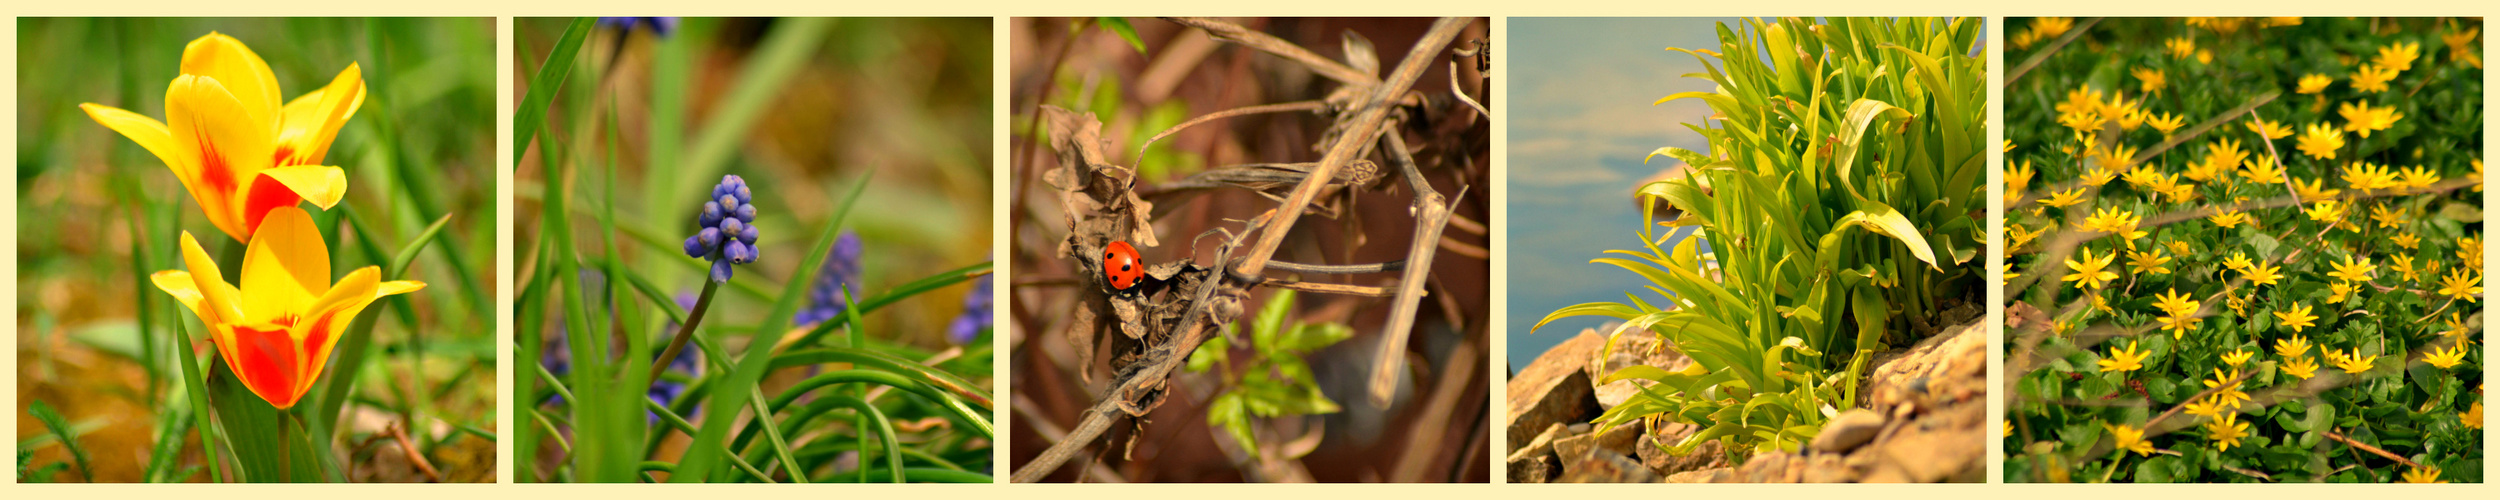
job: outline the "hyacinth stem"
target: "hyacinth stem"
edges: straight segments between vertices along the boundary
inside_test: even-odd
[[[697,301],[668,345],[654,362],[647,383],[655,384],[659,381],[669,365],[684,349],[712,302],[721,282],[707,279]]]

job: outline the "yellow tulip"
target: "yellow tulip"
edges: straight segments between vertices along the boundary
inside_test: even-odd
[[[238,241],[248,241],[270,210],[308,200],[325,209],[336,204],[346,191],[346,177],[340,167],[320,165],[340,127],[361,104],[366,94],[358,66],[352,63],[326,86],[281,105],[278,82],[267,64],[240,41],[215,32],[190,42],[184,50],[180,76],[173,80],[166,94],[166,122],[130,111],[92,103],[80,104],[91,118],[138,143],[170,167],[199,204],[212,224]]]
[[[155,285],[184,304],[206,324],[219,353],[245,387],[280,410],[290,408],[312,387],[343,330],[363,309],[381,297],[420,290],[425,284],[414,281],[381,281],[379,266],[366,266],[333,284],[327,247],[309,215],[298,207],[286,206],[270,210],[261,231],[249,242],[240,271],[241,287],[227,283],[215,263],[188,231],[182,233],[183,256],[189,271],[161,270],[151,277]]]

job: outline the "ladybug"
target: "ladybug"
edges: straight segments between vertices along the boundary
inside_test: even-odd
[[[1104,253],[1102,265],[1104,278],[1113,289],[1119,291],[1128,291],[1144,279],[1145,270],[1138,252],[1128,243],[1121,241],[1112,241]]]

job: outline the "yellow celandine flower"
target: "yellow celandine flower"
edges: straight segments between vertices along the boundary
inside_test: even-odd
[[[2126,347],[2113,349],[2108,356],[2097,362],[2101,373],[2134,371],[2143,368],[2142,362],[2146,357],[2146,353],[2137,350],[2137,343],[2132,341]]]
[[[2464,50],[2476,44],[2472,44],[2479,34],[2479,27],[2470,27],[2464,30],[2445,33],[2441,36],[2443,43],[2453,50]]]
[[[2456,343],[2445,349],[2433,349],[2425,354],[2424,361],[2441,369],[2453,368],[2462,362],[2466,352],[2464,343]]]
[[[2179,58],[2188,58],[2193,56],[2196,50],[2196,46],[2192,38],[2185,36],[2171,38],[2165,41],[2165,45],[2169,53],[2173,56]]]
[[[2143,68],[2136,68],[2131,70],[2131,74],[2140,81],[2139,90],[2148,94],[2155,93],[2164,88],[2166,84],[2165,74],[2162,70]]]
[[[2324,179],[2316,179],[2304,182],[2294,177],[2293,182],[2294,188],[2299,197],[2305,201],[2323,200],[2335,197],[2341,193],[2341,189],[2328,189],[2323,186]]]
[[[2297,148],[2305,155],[2318,159],[2331,160],[2336,158],[2338,150],[2345,145],[2341,131],[2330,124],[2321,122],[2305,126],[2302,134],[2297,140]]]
[[[2404,281],[2416,281],[2419,269],[2414,266],[2414,259],[2412,256],[2399,254],[2392,257],[2390,268],[2399,273]]]
[[[2469,268],[2461,267],[2442,280],[2442,287],[2438,290],[2439,294],[2457,300],[2464,300],[2470,302],[2476,302],[2483,290],[2480,285],[2479,268]]]
[[[2094,156],[2095,163],[2100,168],[2114,173],[2124,171],[2132,167],[2132,160],[2138,149],[2125,144],[2117,144],[2109,150],[2102,151]]]
[[[2057,118],[2059,124],[2073,131],[2080,138],[2090,133],[2098,131],[2107,120],[2094,109],[2085,109],[2060,113]],[[2088,140],[2083,142],[2090,144]]]
[[[2209,421],[2206,427],[2209,439],[2216,443],[2217,451],[2227,451],[2230,447],[2238,445],[2240,439],[2249,435],[2246,431],[2249,427],[2248,423],[2238,421],[2236,412],[2224,412],[2219,417]]]
[[[2189,415],[2210,418],[2218,418],[2225,410],[2221,405],[2210,398],[2191,400],[2183,406],[2183,412]]]
[[[2113,93],[2107,103],[2103,105],[2099,114],[2117,122],[2123,131],[2132,131],[2141,125],[2145,118],[2145,113],[2141,109],[2142,101],[2127,101],[2123,94]]]
[[[2373,65],[2366,64],[2357,68],[2352,76],[2352,86],[2355,91],[2362,92],[2381,92],[2389,89],[2387,82],[2395,78],[2398,72],[2394,70]]]
[[[2149,456],[2155,452],[2155,448],[2145,439],[2143,430],[2127,425],[2114,425],[2103,424],[2111,433],[2115,442],[2115,449],[2123,451],[2132,451],[2142,456]]]
[[[2245,272],[2252,266],[2252,261],[2241,252],[2235,251],[2231,256],[2224,259],[2223,264],[2229,269]]]
[[[2358,376],[2372,369],[2375,361],[2379,356],[2375,355],[2365,356],[2360,355],[2357,347],[2348,354],[2340,354],[2332,349],[2328,350],[2330,357],[2340,370]]]
[[[2090,249],[2086,248],[2081,252],[2080,261],[2072,257],[2064,263],[2075,272],[2064,277],[2062,281],[2076,282],[2078,288],[2099,288],[2118,277],[2114,272],[2107,271],[2106,267],[2118,256],[2114,253],[2095,259]]]
[[[2196,328],[2201,322],[2201,318],[2186,316],[2165,316],[2157,318],[2162,327],[2162,330],[2172,332],[2175,340],[2182,340],[2186,333]]]
[[[2324,91],[2333,82],[2333,78],[2320,74],[2313,74],[2304,75],[2298,82],[2296,93],[2303,94],[2318,94]]]
[[[2303,336],[2296,335],[2290,339],[2277,341],[2275,349],[2279,356],[2287,358],[2296,358],[2304,356],[2312,344]],[[2291,317],[2306,316],[2301,322],[2306,324],[2317,317],[2308,315],[2309,309],[2296,303],[2293,316],[2283,316],[2281,312],[2276,313],[2279,318],[2284,318],[2287,324]]]
[[[2343,262],[2332,264],[2334,271],[2328,272],[2329,276],[2353,282],[2369,282],[2371,277],[2370,273],[2378,267],[2372,264],[2365,258],[2360,258],[2356,255],[2347,255]]]
[[[2348,283],[2342,282],[2338,282],[2331,285],[2331,294],[2327,301],[2330,303],[2346,303],[2351,298],[2355,288]]]
[[[2132,211],[2119,210],[2113,207],[2095,210],[2093,215],[2087,218],[2086,223],[2087,228],[2095,231],[2119,234],[2122,238],[2129,239],[2139,238],[2146,233],[2135,230],[2142,217],[2134,215]]]
[[[2444,321],[2446,329],[2440,335],[2447,337],[2454,341],[2463,341],[2464,337],[2472,332],[2468,331],[2465,324],[2461,320],[2460,313],[2452,312],[2450,316]]]
[[[2166,315],[2177,316],[2189,315],[2200,309],[2200,301],[2190,300],[2188,295],[2179,293],[2176,289],[2172,288],[2165,292],[2156,295],[2157,301],[2153,304],[2156,308],[2162,310]]]
[[[2460,413],[2459,417],[2462,425],[2469,428],[2476,429],[2483,429],[2483,406],[2482,402],[2478,401],[2472,404],[2467,412]]]
[[[2027,159],[2018,164],[2010,164],[2004,173],[2004,178],[2007,186],[2006,191],[2013,193],[2019,193],[2027,190],[2030,182],[2034,176],[2036,171],[2032,168],[2031,162]]]
[[[2008,139],[2003,141],[2002,152],[2009,152],[2016,149],[2017,145],[2012,140]]]
[[[2252,218],[2248,213],[2234,211],[2230,212],[2218,213],[2207,217],[2209,221],[2222,228],[2233,228],[2241,224],[2252,222]]]
[[[2347,121],[2341,130],[2356,132],[2363,138],[2368,138],[2373,131],[2386,130],[2405,116],[2401,113],[2396,112],[2393,106],[2372,108],[2364,101],[2357,104],[2349,102],[2338,105],[2337,113]]]
[[[2239,165],[2249,158],[2249,153],[2242,148],[2240,142],[2227,138],[2221,138],[2213,143],[2208,149],[2206,157],[2208,163],[2214,164],[2218,167],[2228,168]]]
[[[2147,113],[2145,123],[2153,127],[2163,135],[2166,140],[2175,130],[2183,125],[2184,117],[2168,114],[2170,113],[2152,114]]]
[[[2405,169],[2402,173],[2400,184],[2409,189],[2422,189],[2427,188],[2439,182],[2441,178],[2439,174],[2427,168],[2418,165]]]
[[[2253,132],[2268,140],[2278,140],[2290,136],[2293,132],[2286,126],[2278,122],[2268,122],[2260,118],[2253,117],[2243,125]]]
[[[2166,275],[2172,272],[2165,265],[2173,259],[2162,254],[2158,248],[2147,252],[2127,251],[2129,260],[2128,265],[2133,273],[2138,274]]]
[[[359,312],[381,297],[420,290],[425,284],[414,281],[381,281],[379,266],[365,266],[332,284],[329,253],[320,231],[304,211],[290,205],[272,209],[248,244],[240,270],[241,288],[227,282],[216,264],[188,231],[182,233],[182,254],[189,271],[169,270],[153,273],[152,282],[194,312],[206,326],[219,353],[242,385],[278,409],[292,408],[315,383],[337,341]]]
[[[2304,304],[2296,303],[2284,310],[2271,313],[2279,320],[2279,327],[2288,328],[2297,333],[2303,331],[2306,327],[2315,326],[2314,320],[2320,318],[2312,314],[2312,308]],[[2292,344],[2278,343],[2278,352],[2285,356],[2293,356],[2305,351],[2308,344],[2296,336]],[[2280,350],[2287,348],[2296,348],[2287,353]]]
[[[2398,245],[2408,249],[2418,249],[2419,237],[2411,232],[2404,232],[2391,237],[2390,239]]]
[[[2172,253],[2178,255],[2184,255],[2193,254],[2193,248],[2187,242],[2175,240],[2167,243]]]
[[[2226,304],[2232,311],[2234,316],[2246,316],[2246,311],[2247,301],[2242,296],[2231,293],[2225,293]]]
[[[2103,99],[2102,94],[2087,85],[2079,85],[2077,89],[2070,91],[2067,95],[2066,100],[2055,105],[2053,109],[2062,115],[2067,114],[2096,113],[2103,105]],[[2097,120],[2093,125],[2098,127]]]
[[[2391,210],[2387,204],[2378,204],[2371,207],[2371,219],[2376,222],[2378,227],[2387,228],[2401,227],[2409,215],[2408,211],[2402,208],[2395,208]]]
[[[2290,360],[2278,367],[2284,373],[2305,380],[2313,378],[2318,367],[2311,359],[2303,357]]]
[[[2228,171],[2236,169],[2237,163],[2224,163],[2208,158],[2209,159],[2188,163],[2183,175],[2196,182],[2211,182],[2223,177]],[[2156,171],[2151,177],[2156,180],[2162,176]],[[2142,171],[2151,169],[2138,169]]]
[[[2222,355],[2221,359],[2230,366],[2236,368],[2243,365],[2256,354],[2254,351],[2236,350]]]
[[[2463,261],[2463,266],[2478,269],[2482,268],[2482,245],[2478,235],[2471,235],[2457,239],[2458,248],[2455,253],[2459,260]]]
[[[2448,481],[2438,479],[2442,472],[2438,467],[2413,467],[2402,474],[2402,483],[2447,483]]]
[[[2281,269],[2277,266],[2259,264],[2254,266],[2244,276],[2256,285],[2269,285],[2276,284],[2282,276],[2276,273]]]
[[[2365,191],[2398,187],[2402,184],[2388,167],[2364,162],[2354,162],[2343,167],[2341,178],[2353,189]]]
[[[213,225],[238,241],[249,241],[271,210],[309,201],[325,209],[335,205],[346,191],[346,177],[342,168],[320,165],[339,129],[361,104],[365,92],[358,65],[351,63],[324,88],[282,103],[279,83],[270,67],[239,40],[214,32],[190,42],[184,49],[179,76],[173,80],[165,99],[166,122],[121,109],[92,103],[79,105],[92,119],[141,145],[170,167]]]
[[[2379,49],[2373,62],[2376,66],[2399,72],[2409,70],[2413,62],[2418,58],[2420,46],[2417,42],[2407,41],[2399,41]]]
[[[2089,171],[2082,177],[2082,181],[2091,186],[2098,187],[2106,184],[2117,177],[2117,171],[2113,169],[2096,166]],[[2095,158],[2105,158],[2097,156]]]
[[[2326,200],[2314,203],[2312,207],[2303,211],[2311,220],[2331,223],[2339,222],[2345,213],[2344,205],[2334,200]]]
[[[2217,389],[2212,396],[2218,405],[2236,409],[2244,402],[2250,399],[2248,395],[2240,390],[2242,382],[2237,380],[2241,375],[2241,371],[2235,368],[2227,374],[2217,367],[2214,371],[2214,378],[2202,382],[2207,389]]]
[[[2041,235],[2049,231],[2048,227],[2038,231],[2032,231],[2026,226],[2015,223],[2006,225],[2010,244],[2007,248],[2011,250],[2022,248]]]
[[[2259,157],[2243,163],[2240,175],[2247,180],[2259,182],[2277,182],[2282,180],[2285,171],[2274,157]]]
[[[2083,202],[2082,196],[2084,188],[2078,187],[2062,192],[2054,192],[2047,198],[2040,201],[2041,204],[2051,207],[2063,208]]]

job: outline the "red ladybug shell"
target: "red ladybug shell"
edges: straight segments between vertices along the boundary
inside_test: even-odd
[[[1137,285],[1144,277],[1145,269],[1137,251],[1131,245],[1121,241],[1113,241],[1105,251],[1103,259],[1103,272],[1107,282],[1113,289],[1125,291]]]

